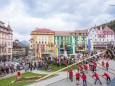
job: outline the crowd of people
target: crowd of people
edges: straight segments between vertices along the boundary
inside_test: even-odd
[[[89,53],[87,52],[79,53],[73,58],[68,55],[68,57],[62,56],[58,57],[60,58],[54,57],[48,57],[42,58],[37,61],[33,62],[32,61],[18,64],[16,66],[14,65],[8,65],[0,67],[0,72],[2,76],[6,75],[10,73],[14,73],[14,72],[19,71],[21,70],[20,66],[21,67],[24,67],[21,69],[26,70],[25,71],[25,72],[35,70],[40,70],[44,69],[48,71],[51,71],[52,70],[52,66],[49,64],[53,64],[57,67],[60,67],[61,65],[65,65],[65,67],[69,65],[73,64],[77,61],[83,59],[87,57],[88,58],[90,56],[96,55],[98,53],[95,51],[93,51]],[[102,84],[102,83],[99,77],[100,77],[99,74],[96,73],[97,69],[97,63],[96,61],[103,57],[105,59],[106,57],[105,58],[103,54],[101,55],[99,55],[95,57],[92,58],[94,59],[89,59],[85,61],[81,62],[78,64],[76,66],[78,70],[76,74],[76,84],[79,85],[80,77],[83,81],[83,86],[87,86],[87,78],[86,73],[88,73],[88,71],[92,71],[92,78],[95,77],[95,81],[94,83],[95,85],[97,81],[101,86]],[[102,68],[107,71],[108,71],[109,63],[107,59],[106,61],[104,60],[103,59],[101,66],[102,64]],[[107,84],[111,79],[110,80],[110,76],[107,72],[103,72],[105,73],[101,76],[105,76],[106,80],[107,80]],[[69,74],[69,77],[72,82],[73,80],[73,73],[72,69],[70,69],[68,70]]]
[[[72,64],[76,62],[75,61],[83,57],[88,57],[86,56],[92,55],[98,53],[95,51],[93,51],[89,53],[87,52],[77,53],[73,59],[69,54],[68,57],[63,56],[63,55],[57,58],[58,57],[45,57],[41,59],[38,61],[32,62],[34,61],[25,61],[25,59],[23,59],[20,63],[15,65],[15,64],[0,65],[0,75],[3,76],[4,76],[10,73],[13,73],[19,70],[23,70],[24,68],[25,71],[40,70],[44,69],[48,71],[51,71],[52,70],[52,66],[49,64],[53,64],[57,66],[55,67],[59,67],[63,65],[67,66]]]

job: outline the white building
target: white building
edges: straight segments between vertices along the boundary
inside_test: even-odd
[[[89,30],[88,38],[92,40],[93,40],[94,44],[94,47],[97,48],[106,48],[107,46],[107,45],[111,43],[112,44],[114,44],[115,40],[114,41],[114,36],[115,34],[113,30],[112,30],[107,26],[102,29],[102,27],[99,28],[99,30],[96,26],[92,28]]]
[[[0,21],[0,59],[4,60],[2,59],[7,60],[12,60],[12,36],[13,36],[11,27],[10,26],[9,24],[7,27],[6,27],[3,22]]]
[[[97,42],[98,40],[98,35],[96,31],[97,28],[96,27],[92,27],[89,31],[88,38],[92,40],[94,41],[92,42]]]

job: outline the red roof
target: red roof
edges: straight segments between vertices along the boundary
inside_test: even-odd
[[[104,35],[103,30],[100,30],[96,29],[97,34],[100,35]]]
[[[115,34],[113,30],[111,30],[107,25],[103,30],[104,34],[107,35],[114,35]]]
[[[102,30],[105,31],[112,31],[108,26],[104,26],[106,27]]]
[[[13,49],[20,49],[21,48],[18,44],[17,42],[13,42]]]
[[[73,32],[80,33],[88,33],[88,31],[86,30],[76,30]]]
[[[68,31],[55,31],[55,36],[70,36],[70,32]]]
[[[53,32],[55,32],[51,30],[46,28],[35,28],[37,29],[31,32],[37,32],[44,33]]]
[[[32,37],[30,40],[34,40]]]

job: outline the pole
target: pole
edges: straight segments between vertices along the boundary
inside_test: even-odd
[[[67,83],[68,81],[68,68],[67,70]],[[68,65],[67,64],[67,66],[68,66]]]
[[[58,57],[60,57],[60,41],[58,39]]]

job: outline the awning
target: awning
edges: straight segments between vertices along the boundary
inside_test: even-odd
[[[94,44],[94,47],[107,47],[105,46],[101,46],[97,45],[95,46]]]

